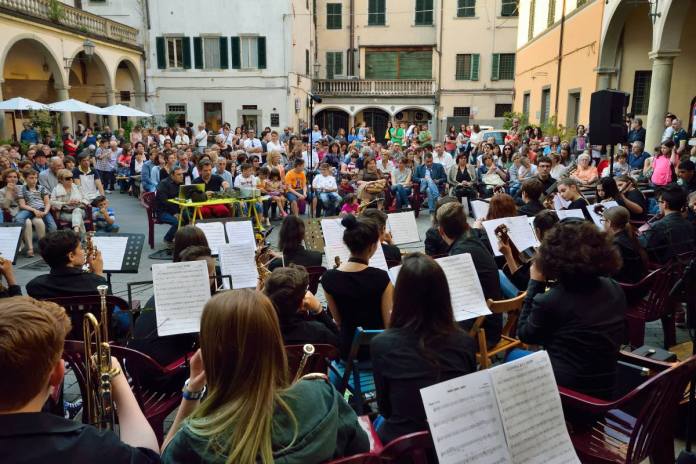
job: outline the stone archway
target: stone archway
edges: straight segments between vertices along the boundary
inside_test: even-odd
[[[326,129],[330,135],[335,136],[340,128],[344,129],[346,136],[349,132],[349,122],[350,116],[345,110],[330,108],[322,110],[315,114],[314,119],[314,124],[318,124],[321,129]]]
[[[356,125],[365,121],[373,134],[374,134],[375,138],[378,143],[384,143],[386,131],[390,117],[389,113],[383,109],[372,107],[368,107],[361,110],[356,116]]]
[[[113,81],[105,61],[97,51],[91,56],[87,56],[81,48],[71,57],[70,70],[70,97],[95,106],[104,107],[114,104]],[[80,121],[89,126],[96,122],[102,127],[102,116],[82,113],[76,113],[71,116],[74,121]],[[116,123],[115,119],[108,124]]]

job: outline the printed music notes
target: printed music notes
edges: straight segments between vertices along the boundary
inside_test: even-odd
[[[204,233],[208,242],[212,255],[217,255],[219,246],[224,245],[227,243],[225,232],[225,225],[221,222],[198,222],[194,225],[204,232]]]
[[[489,207],[489,203],[479,200],[475,200],[471,202],[471,204],[475,219],[485,219],[488,213]]]
[[[123,261],[128,244],[128,237],[114,236],[116,237],[102,236],[94,236],[92,239],[94,245],[101,253],[104,266],[104,271],[109,272],[109,271],[116,272],[121,271]]]
[[[350,252],[343,241],[343,235],[344,227],[340,224],[341,218],[329,218],[321,220],[321,224],[325,242],[324,251],[329,267],[334,267],[335,257],[338,256],[343,264],[350,258]],[[377,246],[376,251],[369,262],[370,266],[388,271],[386,260],[381,246]]]
[[[487,235],[495,256],[503,256],[498,247],[498,239],[494,231],[499,225],[504,224],[507,226],[509,236],[519,251],[523,251],[531,247],[538,247],[539,243],[533,231],[529,226],[529,222],[527,216],[516,216],[485,221],[482,223]]]
[[[343,244],[343,236],[344,228],[341,224],[341,218],[327,218],[321,220],[321,227],[324,238],[325,244],[333,244],[338,243]]]
[[[207,222],[201,221],[197,222],[195,226],[203,231],[210,247],[212,255],[218,255],[220,247],[229,243],[233,244],[248,243],[255,248],[255,239],[252,222],[251,220],[244,220],[240,221],[230,221],[226,222],[214,221]]]
[[[16,255],[22,230],[22,226],[11,226],[7,227],[0,227],[0,257],[1,257],[10,261],[14,264],[16,260]]]
[[[220,246],[219,251],[220,267],[223,276],[227,275],[231,276],[232,284],[232,289],[251,288],[256,288],[258,281],[258,271],[255,260],[255,248],[254,243],[244,242],[242,243],[232,243]],[[227,288],[230,286],[226,278],[223,282],[223,287]]]
[[[399,245],[417,242],[420,242],[420,238],[414,212],[412,211],[407,211],[403,212],[393,213],[388,214],[387,226],[391,234],[394,245]]]
[[[612,200],[613,201],[608,201],[591,205],[587,207],[590,216],[597,227],[603,230],[604,228],[603,218],[603,214],[594,210],[599,206],[601,206],[603,210],[618,206],[619,206],[617,202]]]
[[[547,353],[541,351],[517,360],[422,389],[421,394],[439,462],[443,464],[466,462],[472,464],[496,464],[500,463],[525,464],[579,464],[566,428],[559,395]]]
[[[557,211],[567,207],[571,203],[568,201],[563,199],[560,194],[556,194],[553,198],[554,209]]]
[[[187,333],[194,333],[199,331],[201,314],[204,306],[211,297],[207,261],[192,261],[152,265],[152,272],[156,311],[157,329],[158,336],[163,336]]]
[[[568,218],[574,218],[585,219],[584,213],[583,213],[582,209],[576,209],[564,210],[560,209],[556,210],[559,220],[562,220]]]
[[[455,320],[461,321],[491,314],[486,302],[483,292],[471,255],[467,253],[439,258],[436,261],[442,268],[447,278]]]
[[[225,230],[227,234],[228,243],[240,243],[249,242],[255,245],[255,239],[252,222],[251,220],[246,220],[242,221],[230,221],[225,223]]]

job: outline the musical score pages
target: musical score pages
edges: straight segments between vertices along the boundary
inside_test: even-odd
[[[538,247],[539,243],[532,229],[530,229],[528,220],[526,216],[517,216],[513,217],[502,218],[485,221],[482,223],[487,235],[495,256],[503,256],[498,247],[498,239],[495,233],[495,229],[501,224],[505,224],[508,229],[508,235],[517,248],[520,252],[531,247]]]
[[[394,245],[399,245],[417,242],[420,242],[420,238],[414,212],[412,211],[403,211],[405,212],[389,213],[387,221],[387,226],[391,234]]]
[[[548,356],[545,351],[540,351],[523,358],[422,389],[421,395],[440,464],[468,463],[473,464],[579,464],[565,425],[560,399]]]
[[[114,236],[115,237],[103,236],[94,236],[92,239],[93,244],[101,253],[104,266],[104,271],[108,272],[111,271],[116,272],[121,271],[124,258],[128,244],[128,237]]]
[[[256,288],[258,281],[258,271],[255,260],[255,246],[253,242],[245,242],[241,243],[232,243],[220,246],[219,251],[220,268],[223,276],[231,275],[232,289],[251,288]],[[229,283],[228,279],[223,279],[223,287],[229,289]]]
[[[321,220],[321,225],[325,244],[324,251],[328,266],[333,268],[335,261],[335,257],[339,257],[342,263],[346,263],[350,256],[350,252],[343,241],[343,232],[345,228],[341,224],[341,218],[329,218]],[[374,254],[369,261],[370,266],[388,271],[386,260],[381,246],[378,246]]]
[[[152,271],[158,336],[163,336],[198,332],[200,327],[200,318],[204,306],[211,297],[207,261],[194,261],[152,265]]]
[[[475,219],[483,219],[487,216],[489,208],[489,203],[479,200],[473,200],[471,203],[472,208]]]
[[[195,226],[203,231],[206,237],[209,246],[211,250],[212,255],[217,255],[220,246],[227,243],[225,232],[225,225],[221,222],[197,222]]]
[[[227,244],[249,243],[255,244],[255,238],[253,228],[252,220],[244,220],[242,221],[229,221],[224,223],[219,221],[203,222],[197,222],[195,226],[203,231],[210,247],[212,255],[218,255],[220,247]]]
[[[561,210],[556,210],[557,215],[560,221],[567,218],[574,218],[585,219],[584,213],[583,213],[582,209],[575,209],[565,210],[559,209]]]
[[[455,320],[461,321],[491,314],[486,302],[483,292],[471,255],[466,253],[436,259],[436,261],[442,268],[447,278]]]
[[[15,227],[0,227],[0,255],[1,257],[10,261],[14,264],[16,260],[16,255],[22,230],[22,226]]]
[[[597,204],[591,205],[587,208],[591,218],[597,227],[603,230],[604,226],[603,219],[603,214],[598,214],[600,213],[595,212],[595,208],[600,205],[607,209],[619,206],[616,201],[611,200]]]

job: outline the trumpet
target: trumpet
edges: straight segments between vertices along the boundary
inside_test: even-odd
[[[101,303],[99,322],[92,313],[86,313],[83,320],[83,332],[85,356],[86,408],[87,419],[90,424],[101,430],[113,430],[115,420],[111,384],[111,379],[120,373],[117,367],[112,366],[110,348],[108,341],[108,323],[106,297],[108,285],[101,285],[97,287]]]
[[[342,264],[341,260],[339,256],[335,256],[334,259],[334,265],[333,269],[337,269]]]
[[[311,344],[305,344],[303,347],[303,354],[298,367],[293,383],[297,382],[301,378],[307,362],[310,357],[315,354],[315,347]]]
[[[89,263],[91,257],[92,260],[96,258],[98,249],[94,244],[93,239],[95,232],[87,232],[85,238],[85,247],[86,261],[82,268],[86,272],[93,272]]]

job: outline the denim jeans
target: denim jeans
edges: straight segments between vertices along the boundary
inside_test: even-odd
[[[102,183],[105,190],[114,190],[115,186],[116,178],[114,171],[107,171],[97,170],[97,173]]]
[[[19,224],[23,226],[27,219],[32,219],[35,217],[34,213],[26,210],[20,210],[15,217],[15,223]],[[49,213],[42,218],[48,232],[52,232],[57,230],[57,226],[52,214]]]
[[[409,207],[409,200],[408,198],[411,193],[411,189],[407,188],[400,184],[396,184],[391,186],[391,190],[395,193],[397,210],[403,207]]]
[[[506,299],[510,299],[515,297],[519,294],[519,290],[512,282],[502,270],[499,270],[499,278],[501,289],[503,295]]]
[[[324,215],[334,215],[340,203],[341,199],[337,192],[320,192],[318,195],[319,200],[321,203],[324,210]]]
[[[427,192],[427,195],[429,210],[431,214],[434,214],[436,205],[436,202],[439,197],[439,191],[438,187],[432,179],[422,178],[424,179],[420,179],[420,192],[422,193]]]
[[[168,212],[158,212],[158,219],[162,222],[171,226],[168,232],[164,235],[164,240],[168,242],[172,242],[176,233],[178,229],[178,218],[172,214]],[[182,225],[188,224],[188,215],[184,212],[184,216],[182,219]]]

